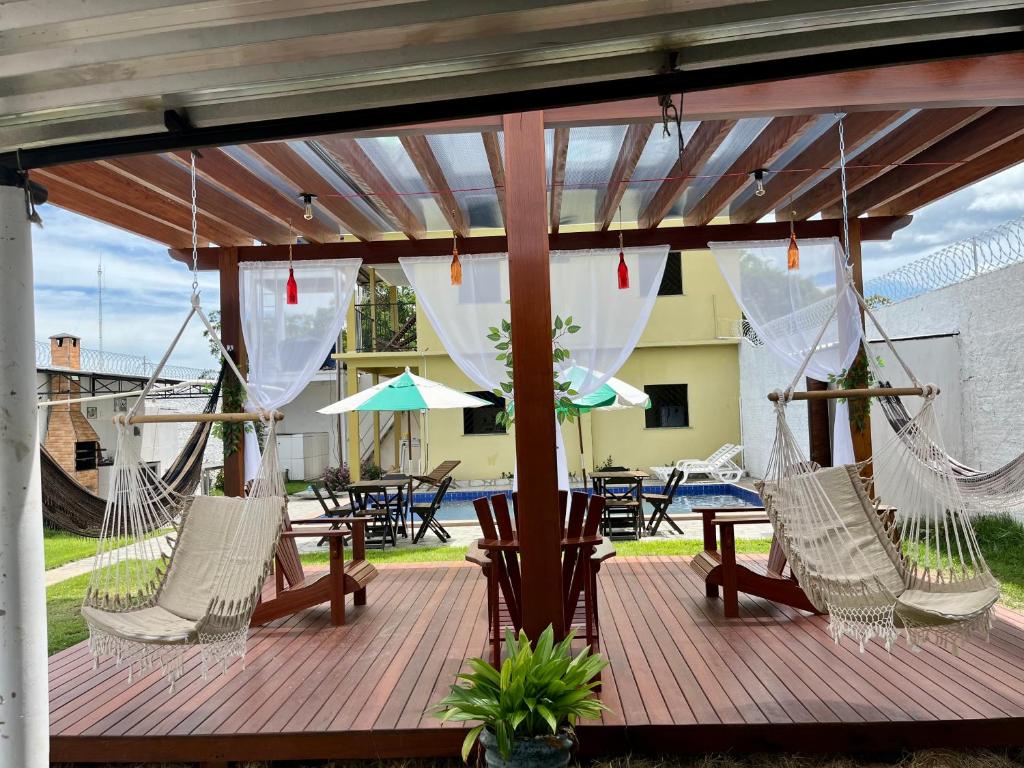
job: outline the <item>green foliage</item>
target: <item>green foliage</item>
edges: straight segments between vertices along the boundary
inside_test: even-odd
[[[608,663],[601,655],[591,653],[589,646],[573,658],[570,652],[571,634],[558,644],[554,643],[553,629],[549,626],[541,635],[534,649],[524,631],[517,638],[509,631],[506,636],[507,657],[499,670],[481,658],[472,658],[467,663],[472,671],[457,676],[468,685],[453,684],[450,694],[440,702],[442,721],[476,721],[480,723],[469,731],[463,744],[462,755],[466,761],[473,746],[485,727],[494,733],[501,753],[506,759],[510,756],[514,739],[557,734],[561,730],[573,728],[579,719],[597,719],[606,707],[592,696],[598,674]]]
[[[849,369],[845,369],[838,375],[830,374],[829,379],[830,383],[841,389],[865,389],[874,386],[877,382],[873,370],[868,364],[866,355],[860,351]],[[857,398],[849,401],[848,407],[851,423],[858,432],[864,431],[870,412],[870,405],[872,398]],[[881,357],[877,357],[874,361],[879,368],[884,367],[884,361]]]
[[[558,364],[571,359],[571,353],[564,345],[564,339],[569,335],[578,333],[582,327],[575,323],[571,315],[564,318],[555,315],[552,330],[553,387],[556,410],[556,415],[560,423],[574,420],[579,414],[579,410],[571,401],[578,393],[571,388],[570,382],[559,378]],[[514,412],[512,402],[514,373],[511,332],[511,323],[503,318],[500,327],[490,327],[486,338],[493,342],[497,354],[495,359],[504,363],[507,378],[492,392],[498,397],[505,399],[507,409],[497,414],[496,423],[507,430],[514,421]]]
[[[361,474],[361,479],[366,480],[375,480],[381,478],[383,474],[383,469],[371,460],[367,460],[362,462],[360,470]]]
[[[349,468],[346,464],[339,467],[328,467],[325,471],[323,477],[324,485],[330,490],[336,492],[345,490],[351,482],[351,477]]]
[[[609,455],[596,467],[596,471],[608,471],[611,467],[616,466],[613,456]]]
[[[93,556],[96,552],[97,540],[93,538],[88,538],[61,531],[43,528],[45,569],[49,570],[65,564]],[[122,539],[122,545],[127,543],[127,539]]]

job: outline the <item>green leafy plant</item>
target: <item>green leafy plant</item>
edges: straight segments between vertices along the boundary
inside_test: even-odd
[[[874,386],[877,382],[873,369],[868,365],[867,356],[861,351],[849,368],[844,370],[838,375],[830,374],[829,383],[840,389],[865,389]],[[848,406],[851,423],[858,432],[863,432],[866,427],[868,418],[870,414],[870,403],[872,398],[856,398],[849,401]],[[884,360],[880,357],[876,357],[875,362],[878,368],[884,367]],[[846,401],[845,397],[840,402]]]
[[[553,322],[552,333],[553,385],[557,417],[560,423],[575,419],[579,413],[571,398],[578,394],[571,386],[570,382],[559,377],[558,364],[570,360],[571,354],[562,341],[569,335],[576,334],[581,330],[581,326],[575,324],[571,315],[564,318],[556,315]],[[513,392],[513,360],[511,330],[511,322],[503,319],[500,326],[489,327],[487,338],[492,341],[497,352],[496,360],[504,363],[507,378],[492,393],[506,401],[506,408],[497,414],[496,419],[498,425],[508,429],[514,421],[514,411],[511,403]]]
[[[510,630],[506,635],[507,656],[499,670],[480,657],[467,661],[471,671],[458,676],[466,685],[454,684],[449,695],[439,703],[442,721],[479,722],[465,737],[461,754],[465,761],[484,728],[494,733],[501,754],[507,759],[511,754],[513,742],[516,738],[552,736],[564,730],[571,731],[579,719],[597,719],[607,708],[593,696],[597,676],[608,663],[601,655],[592,653],[589,646],[572,658],[570,651],[572,633],[558,644],[554,643],[552,626],[541,634],[534,649],[524,631],[517,639]]]
[[[605,471],[616,465],[612,456],[610,454],[606,459],[601,462],[596,468],[597,471]]]
[[[361,479],[366,480],[376,480],[381,478],[383,474],[382,468],[370,460],[362,462],[360,469]]]

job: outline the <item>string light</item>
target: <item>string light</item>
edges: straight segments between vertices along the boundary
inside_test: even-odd
[[[300,196],[304,204],[304,211],[303,218],[307,221],[312,220],[314,215],[313,206],[313,201],[317,196],[311,193],[301,193]]]
[[[752,172],[755,180],[756,186],[754,194],[758,197],[763,197],[767,193],[764,184],[764,169],[758,169]]]

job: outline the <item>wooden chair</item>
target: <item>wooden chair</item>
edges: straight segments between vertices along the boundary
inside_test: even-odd
[[[459,460],[447,460],[439,464],[428,475],[412,475],[413,479],[419,483],[414,490],[426,487],[436,487],[462,462]]]
[[[397,503],[394,496],[385,487],[378,490],[348,488],[348,490],[352,513],[361,515],[367,519],[366,544],[370,546],[378,546],[383,551],[388,544],[397,546],[396,521]]]
[[[575,492],[566,512],[567,492],[559,492],[562,512],[562,600],[566,626],[578,630],[585,641],[597,650],[599,640],[599,627],[597,601],[597,575],[601,562],[615,555],[614,547],[598,534],[604,502],[601,497]],[[506,629],[518,633],[522,626],[522,597],[517,530],[505,494],[498,495],[475,500],[474,504],[484,536],[467,554],[466,559],[479,565],[488,581],[488,619],[493,664],[500,664],[501,645]]]
[[[292,526],[323,523],[322,519],[288,521],[287,517],[279,542],[275,560],[275,591],[272,599],[262,601],[256,606],[250,625],[256,626],[326,602],[330,603],[331,623],[337,626],[345,624],[345,595],[353,593],[355,606],[365,605],[367,600],[366,587],[378,574],[376,567],[365,559],[365,526],[368,519],[361,517],[346,517],[343,522],[351,530],[297,530]],[[326,573],[317,573],[306,577],[295,539],[304,537],[324,537],[330,542],[329,569]],[[344,559],[344,540],[350,536],[352,540],[352,558],[347,564]]]
[[[642,507],[642,481],[638,480],[634,482],[597,477],[592,478],[594,493],[605,500],[602,524],[602,533],[611,539],[640,539],[644,521]],[[618,492],[612,488],[616,485],[625,485],[624,490]],[[608,471],[627,471],[615,469]]]
[[[648,535],[655,535],[662,522],[666,523],[677,533],[682,535],[683,531],[669,516],[668,510],[684,474],[681,470],[674,468],[671,472],[662,493],[644,493],[644,499],[652,505],[653,509],[646,527]]]
[[[341,527],[341,518],[352,514],[353,510],[342,507],[341,503],[334,492],[322,481],[311,483],[311,488],[324,513],[315,520],[329,525],[333,531]],[[318,546],[325,544],[329,540],[325,537],[318,542]],[[347,540],[343,543],[348,544]]]
[[[702,515],[704,551],[691,558],[690,567],[704,578],[707,597],[719,598],[719,588],[723,593],[723,612],[726,617],[735,618],[739,616],[738,593],[743,592],[806,611],[817,612],[792,575],[784,576],[787,561],[781,546],[773,539],[765,574],[737,563],[735,545],[735,525],[765,524],[770,522],[763,508],[734,507],[730,508],[698,508],[694,510]],[[721,513],[744,513],[721,516]]]
[[[421,518],[421,523],[413,538],[413,543],[418,543],[426,534],[428,530],[434,533],[443,542],[448,541],[452,536],[437,519],[436,514],[452,481],[451,477],[447,476],[440,483],[431,502],[426,504],[412,504],[411,509],[412,515]]]

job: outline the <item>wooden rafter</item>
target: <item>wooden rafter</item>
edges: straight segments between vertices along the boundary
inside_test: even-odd
[[[408,238],[416,239],[423,236],[426,227],[419,216],[410,208],[381,171],[371,160],[355,139],[343,137],[328,136],[318,138],[317,142],[332,156],[363,192],[373,195],[373,203],[391,223],[395,230],[404,233]]]
[[[765,182],[765,196],[752,196],[737,209],[730,212],[730,221],[738,223],[755,222],[777,207],[781,210],[792,193],[823,169],[832,166],[839,161],[839,132],[837,123],[831,127],[789,163],[785,172],[769,175]],[[875,112],[850,113],[844,120],[844,135],[846,151],[852,152],[873,136],[890,125],[902,115],[903,111],[879,111]]]
[[[871,211],[872,217],[876,214],[884,215],[888,211],[914,211],[930,203],[1024,161],[1024,134],[950,170],[929,182],[918,187],[891,201],[881,208]],[[862,220],[870,222],[870,217]]]
[[[640,213],[638,225],[641,229],[657,227],[669,212],[676,201],[690,183],[694,174],[701,169],[729,134],[736,123],[732,120],[708,120],[700,123],[684,150],[683,156],[674,163],[667,176],[648,203]]]
[[[71,186],[97,197],[101,197],[123,208],[135,210],[140,214],[191,236],[191,215],[189,210],[174,200],[122,175],[115,170],[96,163],[80,163],[48,169],[50,175],[58,177]],[[197,219],[197,230],[201,238],[223,245],[251,244],[253,239],[237,228],[209,218],[204,214],[198,214]]]
[[[50,203],[118,228],[175,248],[189,248],[191,241],[190,234],[147,216],[130,207],[112,201],[70,184],[47,170],[38,170],[33,172],[33,179],[41,183],[48,189]]]
[[[550,230],[552,234],[558,234],[560,223],[566,161],[569,143],[570,130],[566,128],[555,128],[554,133],[554,141],[551,162],[551,168],[550,211],[549,216]]]
[[[628,127],[619,150],[618,156],[596,220],[600,230],[604,231],[608,229],[635,170],[641,155],[653,130],[653,125],[634,124]]]
[[[968,107],[923,111],[913,116],[849,161],[846,177],[848,194],[856,191],[878,177],[981,116],[991,108]],[[837,170],[823,179],[793,202],[777,212],[777,217],[803,219],[825,210],[838,203],[842,194],[840,175]]]
[[[746,149],[739,156],[722,177],[718,179],[698,203],[692,214],[685,217],[686,224],[697,225],[707,224],[730,204],[751,181],[750,174],[758,169],[767,168],[818,119],[816,115],[799,115],[773,118]]]
[[[372,222],[351,201],[340,196],[333,185],[286,143],[281,142],[246,145],[246,150],[295,187],[295,194],[310,193],[317,195],[316,204],[360,240],[373,240],[381,234],[380,229]]]
[[[259,213],[238,199],[203,179],[196,179],[198,209],[206,215],[238,228],[247,234],[249,238],[272,244],[287,243],[291,236],[287,227]],[[104,161],[103,164],[117,171],[129,179],[176,200],[181,204],[191,205],[191,198],[189,172],[177,163],[159,156],[132,156]]]
[[[337,233],[316,219],[309,221],[304,220],[302,207],[297,200],[278,191],[221,149],[212,148],[202,150],[202,157],[196,161],[197,173],[208,181],[236,195],[255,209],[289,227],[311,242],[327,242],[337,239]],[[186,167],[189,161],[187,153],[175,153],[169,156]]]
[[[503,223],[506,219],[505,194],[505,184],[504,165],[501,148],[497,132],[493,131],[485,131],[481,135],[490,170],[491,176],[495,189]]]
[[[858,216],[866,211],[879,209],[908,192],[1024,134],[1024,107],[1002,107],[994,110],[911,158],[907,165],[895,168],[852,194],[848,199],[849,216]],[[829,209],[823,214],[828,218],[834,209]]]
[[[469,223],[464,211],[452,191],[426,136],[404,136],[399,139],[421,177],[434,196],[441,211],[453,232],[461,237],[467,237],[469,233]]]

